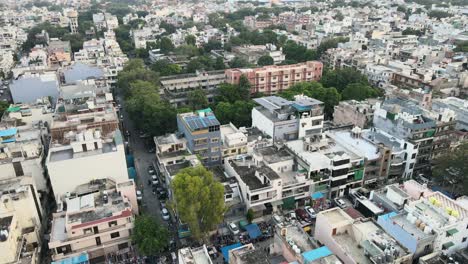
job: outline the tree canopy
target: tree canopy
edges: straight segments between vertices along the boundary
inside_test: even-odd
[[[131,236],[133,243],[135,243],[138,250],[141,253],[148,256],[153,256],[161,253],[168,246],[169,232],[167,228],[156,221],[153,217],[146,215],[136,216],[135,224],[132,236]]]
[[[467,161],[468,153],[468,143],[464,143],[457,148],[453,151],[448,151],[439,157],[434,160],[435,165],[432,172],[435,181],[450,191],[452,191],[459,195],[468,195],[468,165]]]
[[[189,92],[187,96],[188,103],[192,110],[202,109],[207,107],[208,105],[208,99],[207,99],[205,91],[204,91],[201,89],[196,89],[194,90]]]
[[[274,61],[272,57],[268,55],[264,55],[260,57],[257,62],[258,65],[261,66],[273,65],[274,63]]]
[[[214,229],[218,224],[222,222],[225,211],[224,198],[224,188],[222,184],[214,179],[213,173],[200,165],[196,167],[185,168],[177,173],[171,184],[174,195],[176,209],[181,221],[188,224],[192,234],[195,239],[200,240],[206,236],[208,232]]]
[[[340,93],[346,88],[348,84],[353,83],[362,83],[368,85],[367,77],[363,75],[358,71],[352,68],[344,68],[340,69],[324,71],[321,82],[325,87],[335,87]]]

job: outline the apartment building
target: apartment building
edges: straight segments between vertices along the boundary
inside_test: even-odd
[[[383,215],[378,218],[378,222],[386,232],[393,236],[399,242],[412,251],[415,256],[421,256],[434,251],[441,251],[449,255],[458,250],[466,247],[468,243],[467,239],[468,235],[467,227],[468,225],[468,210],[461,206],[454,200],[439,192],[435,192],[423,187],[423,191],[413,192],[407,192],[414,198],[406,204],[403,211],[399,212],[393,212]]]
[[[15,103],[35,103],[39,99],[46,97],[52,97],[54,101],[58,98],[59,90],[59,82],[56,73],[52,71],[46,71],[42,72],[26,72],[17,78],[12,82],[10,86],[10,90],[12,98]]]
[[[249,244],[243,245],[239,247],[229,250],[228,255],[229,253],[229,264],[246,264],[250,263],[267,264],[271,262],[268,260],[268,256],[265,251],[265,250],[259,247],[257,248],[251,243]]]
[[[245,69],[227,69],[225,72],[227,83],[238,84],[241,76],[245,74],[251,85],[251,93],[263,93],[268,95],[277,93],[287,89],[296,83],[308,81],[319,81],[322,75],[323,63],[316,61],[308,61],[302,63],[287,65],[276,66],[276,65],[260,67],[261,68]]]
[[[46,155],[45,150],[47,143],[47,124],[51,122],[53,113],[50,104],[46,104],[38,105],[11,105],[5,112],[0,123],[0,136],[2,139],[0,142],[0,179],[5,179],[26,176],[32,177],[36,189],[40,192],[48,193],[49,190],[44,172],[43,162]]]
[[[257,64],[259,58],[266,55],[272,58],[275,65],[279,64],[285,60],[285,56],[282,51],[282,48],[278,48],[273,44],[269,43],[265,45],[252,45],[232,47],[232,51],[236,56],[244,59],[252,64]]]
[[[301,139],[305,137],[313,137],[320,136],[322,132],[324,115],[323,112],[323,103],[315,99],[300,95],[296,95],[294,101],[289,101],[280,97],[274,96],[253,99],[259,106],[252,108],[252,126],[258,128],[260,131],[269,136],[275,141]]]
[[[416,172],[421,173],[430,168],[431,154],[435,131],[436,131],[436,121],[423,114],[423,111],[416,105],[409,101],[405,101],[395,98],[384,101],[382,104],[377,103],[374,115],[374,126],[377,128],[387,132],[394,137],[408,141],[413,144],[418,151],[416,157],[416,163],[413,165]]]
[[[191,74],[176,75],[161,77],[160,82],[161,86],[160,91],[161,96],[168,100],[174,107],[182,107],[188,105],[188,96],[190,92],[199,89],[203,90],[207,98],[209,103],[213,103],[216,95],[218,86],[225,82],[224,70],[220,71],[201,71]]]
[[[38,250],[41,246],[42,242],[42,228],[43,214],[41,205],[37,191],[34,186],[34,183],[31,177],[17,177],[0,181],[0,190],[2,190],[0,208],[0,252],[0,263],[29,263],[31,264],[40,263]]]
[[[0,72],[2,72],[6,77],[11,70],[15,64],[14,58],[13,56],[13,52],[4,50],[0,50]]]
[[[384,264],[389,263],[397,263],[408,264],[412,263],[412,253],[403,245],[386,233],[375,223],[371,220],[355,220],[340,208],[335,207],[331,209],[319,212],[317,215],[314,237],[322,244],[328,247],[341,260],[345,263],[355,264],[360,263],[380,263]]]
[[[178,250],[178,256],[179,264],[213,264],[207,248],[205,244],[200,247],[194,248],[186,247],[188,248],[182,248]]]
[[[187,142],[187,147],[190,152],[194,154],[199,155],[204,165],[209,166],[221,164],[221,139],[220,124],[211,109],[207,108],[194,112],[179,114],[177,116],[177,122],[178,130],[185,138]]]
[[[53,68],[59,68],[70,64],[71,62],[71,56],[72,52],[71,49],[71,45],[69,41],[62,41],[58,39],[51,39],[48,44],[47,48],[48,58],[48,65]]]
[[[68,12],[67,10],[67,15],[69,23],[70,32],[73,34],[79,33],[78,32],[78,12],[74,10],[69,10]]]
[[[446,108],[440,109],[438,110],[424,111],[427,116],[431,118],[436,122],[436,126],[434,136],[433,144],[431,152],[431,160],[440,157],[453,149],[457,145],[459,140],[456,135],[457,132],[456,127],[456,113],[452,109]]]
[[[54,118],[50,127],[51,142],[46,163],[52,188],[58,202],[63,196],[74,189],[78,185],[86,183],[94,179],[112,179],[117,182],[129,180],[126,166],[125,149],[121,133],[119,129],[119,123],[111,94],[100,92],[98,88],[89,87],[85,90],[72,85],[72,89],[64,89],[57,105]]]
[[[93,14],[93,22],[96,27],[98,31],[106,30],[108,31],[112,31],[118,27],[118,21],[117,17],[109,13],[96,13],[98,14]]]
[[[247,153],[248,137],[236,127],[231,123],[220,126],[222,145],[222,158],[224,163],[226,158],[232,158]]]
[[[372,126],[374,110],[374,105],[376,101],[370,99],[363,101],[354,101],[356,100],[341,101],[338,105],[334,106],[333,119],[333,123],[338,126],[346,126],[350,125],[359,127],[363,129],[368,128]]]
[[[452,97],[448,97],[443,99],[435,99],[432,105],[432,110],[441,112],[445,109],[449,109],[455,112],[456,129],[461,130],[468,130],[468,101],[460,98]]]
[[[134,225],[134,215],[132,211],[132,206],[128,198],[126,197],[117,190],[102,190],[95,193],[87,194],[82,196],[66,198],[65,202],[67,206],[65,211],[60,212],[53,214],[51,233],[48,246],[52,253],[52,260],[57,261],[68,259],[79,256],[84,253],[88,254],[89,261],[95,263],[104,262],[107,258],[108,254],[113,254],[117,255],[129,252],[131,241],[131,231]]]

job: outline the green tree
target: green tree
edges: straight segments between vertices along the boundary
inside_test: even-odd
[[[254,211],[251,209],[249,209],[246,214],[246,218],[249,223],[253,223],[252,222],[254,218]]]
[[[455,43],[456,44],[456,48],[453,50],[456,52],[468,52],[468,41],[460,41]]]
[[[239,79],[239,85],[238,83],[240,94],[243,100],[249,100],[250,98],[251,88],[251,84],[248,78],[243,74],[242,74]]]
[[[176,48],[175,47],[174,53],[178,55],[184,55],[190,58],[199,55],[199,50],[197,47],[190,45],[185,44],[181,45]]]
[[[132,237],[131,235],[132,241],[136,246],[140,253],[149,256],[153,256],[161,253],[168,246],[169,232],[167,228],[160,223],[157,222],[153,217],[145,215],[141,215],[136,217]]]
[[[0,119],[3,115],[3,114],[9,106],[9,103],[4,101],[0,101]]]
[[[334,19],[336,19],[338,21],[343,21],[344,17],[342,13],[339,11],[338,11],[334,17]]]
[[[319,58],[329,49],[333,48],[337,48],[338,44],[341,43],[349,41],[349,38],[343,37],[336,37],[338,38],[334,38],[323,41],[320,44],[317,48],[317,55]]]
[[[406,35],[415,35],[419,37],[425,34],[425,30],[420,30],[409,28],[407,28],[401,32],[403,33],[401,34]]]
[[[431,18],[435,18],[439,20],[445,18],[450,17],[454,16],[453,15],[447,12],[440,10],[433,10],[429,12],[428,15]]]
[[[268,55],[264,55],[262,56],[258,59],[257,64],[260,66],[273,65],[274,63],[274,61],[272,57]]]
[[[185,37],[185,41],[187,45],[197,46],[196,45],[196,37],[193,35],[188,35]]]
[[[234,103],[235,101],[242,100],[241,93],[238,85],[223,83],[224,84],[220,84],[217,90],[217,94],[215,98],[216,103],[217,102],[223,102]]]
[[[243,68],[249,66],[249,63],[244,59],[236,56],[228,63],[231,69],[232,68]]]
[[[162,37],[160,41],[160,48],[162,53],[167,54],[175,49],[174,45],[170,39],[166,37]]]
[[[82,35],[78,33],[76,34],[68,34],[70,33],[63,35],[61,39],[65,41],[70,41],[72,52],[76,52],[80,50],[83,46],[84,39],[83,39]]]
[[[201,89],[195,89],[197,90],[190,91],[187,96],[188,103],[192,110],[196,110],[206,108],[208,105],[208,101],[206,95],[206,93]]]
[[[125,97],[129,96],[131,93],[131,83],[137,81],[137,80],[144,81],[154,84],[158,83],[158,77],[156,73],[150,70],[146,69],[143,60],[139,59],[135,59],[128,61],[123,70],[118,73],[117,84],[118,89],[122,92]]]
[[[114,30],[117,42],[118,42],[121,49],[124,53],[128,53],[132,51],[133,49],[133,45],[131,41],[130,40],[130,30],[131,30],[130,26],[126,25],[120,25],[119,27]]]
[[[222,57],[217,57],[214,65],[215,70],[224,70],[226,66],[225,65],[224,61]]]
[[[143,59],[147,59],[149,56],[148,51],[146,49],[140,48],[138,49],[136,49],[135,52],[136,57]]]
[[[360,101],[364,100],[368,98],[376,97],[380,94],[379,93],[376,89],[362,83],[351,83],[346,86],[346,87],[342,92],[342,99],[345,100],[355,100]]]
[[[179,65],[170,63],[166,60],[156,60],[151,66],[151,70],[152,70],[159,73],[160,76],[166,76],[179,74],[182,72],[182,68]]]
[[[182,222],[187,223],[194,238],[198,240],[205,238],[209,231],[213,230],[216,226],[222,222],[225,211],[224,198],[224,188],[222,184],[214,179],[213,173],[209,171],[203,166],[197,166],[183,169],[176,174],[171,184],[174,195],[175,203],[175,207]]]
[[[368,85],[367,77],[363,75],[358,71],[352,68],[344,68],[342,69],[332,70],[328,71],[324,71],[321,82],[325,87],[335,87],[340,92],[344,90],[348,84],[353,83],[362,83]]]
[[[217,50],[222,49],[222,44],[221,42],[216,40],[210,39],[207,43],[203,45],[204,50],[208,53],[212,50]]]
[[[231,122],[238,127],[246,126],[244,127],[250,127],[252,123],[251,116],[251,112],[255,104],[251,100],[245,101],[247,100],[240,100],[233,103],[225,102],[221,102],[217,104],[214,111],[216,116],[219,121],[223,124]]]
[[[162,21],[159,26],[161,28],[165,29],[167,34],[172,34],[176,32],[176,28],[175,26],[164,21]]]
[[[432,171],[434,181],[439,185],[451,192],[454,192],[459,195],[468,195],[468,164],[467,160],[468,154],[468,143],[465,142],[456,149],[451,151],[448,151],[434,160],[434,167]]]

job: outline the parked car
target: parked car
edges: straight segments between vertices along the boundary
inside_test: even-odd
[[[166,208],[167,202],[166,200],[162,199],[160,201],[160,208]]]
[[[137,201],[141,201],[142,199],[142,192],[139,190],[136,191]]]
[[[161,211],[162,216],[163,220],[169,221],[168,220],[170,219],[170,215],[167,209],[165,208],[164,207]]]
[[[148,170],[148,174],[153,175],[155,175],[155,170],[154,166],[151,165],[149,166],[147,172]]]
[[[157,186],[159,183],[158,179],[157,179],[156,175],[152,175],[152,184],[153,186]]]
[[[343,199],[339,198],[335,198],[334,201],[336,205],[343,209],[347,207],[347,206]]]
[[[311,206],[306,206],[304,209],[306,212],[310,217],[311,218],[313,219],[316,218],[316,212],[314,210]]]
[[[308,215],[306,211],[303,209],[299,208],[295,210],[296,215],[301,219],[301,220],[306,221],[310,220]]]
[[[228,226],[229,230],[235,235],[239,234],[240,232],[239,228],[237,226],[234,222],[231,222]]]
[[[161,190],[163,191],[158,192],[158,198],[159,200],[163,200],[168,198],[167,193],[165,190]]]

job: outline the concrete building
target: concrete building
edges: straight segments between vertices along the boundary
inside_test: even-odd
[[[453,97],[449,97],[442,99],[435,99],[432,105],[432,109],[436,111],[444,111],[445,108],[449,109],[455,112],[456,129],[461,130],[468,130],[468,101],[459,98]]]
[[[222,145],[222,158],[224,163],[226,158],[230,159],[239,155],[245,154],[247,153],[248,137],[238,129],[231,123],[220,126]]]
[[[69,25],[70,31],[73,35],[74,34],[78,33],[78,12],[74,10],[69,10],[67,13],[68,21],[69,19]]]
[[[69,65],[71,62],[71,56],[72,52],[71,49],[71,45],[69,41],[62,41],[58,39],[51,39],[48,44],[47,48],[48,58],[48,63],[49,67],[56,68],[58,68]]]
[[[375,100],[369,99],[365,101],[359,101],[351,100],[338,102],[340,103],[334,107],[333,119],[333,123],[338,126],[346,126],[350,125],[359,127],[363,129],[368,128],[372,125],[373,120],[374,108]]]
[[[458,250],[467,247],[467,241],[468,233],[466,228],[468,224],[468,211],[453,200],[441,193],[429,191],[420,194],[420,198],[409,202],[405,207],[404,211],[397,213],[393,212],[379,217],[378,222],[385,230],[401,243],[413,251],[415,255],[421,256],[433,251],[442,251],[449,255]]]
[[[83,184],[95,179],[112,179],[117,182],[128,181],[128,174],[126,166],[125,149],[121,133],[119,129],[119,123],[113,103],[113,99],[111,93],[103,93],[96,89],[86,90],[79,88],[77,89],[63,90],[61,98],[57,104],[55,115],[50,128],[51,142],[48,156],[46,163],[53,191],[58,203],[65,194],[73,191],[77,185]]]
[[[213,165],[221,164],[221,139],[220,124],[211,109],[207,108],[194,112],[179,114],[177,116],[177,122],[178,130],[185,138],[187,142],[187,147],[191,153],[199,155],[204,165],[210,166]]]
[[[225,78],[224,71],[204,71],[191,74],[176,75],[161,77],[160,80],[161,85],[160,94],[171,103],[174,107],[182,107],[188,105],[188,96],[190,92],[199,89],[203,90],[207,98],[209,103],[213,103],[216,95],[218,86],[225,82]]]
[[[208,252],[206,245],[203,245],[203,246],[195,248],[182,248],[178,250],[178,263],[181,264],[213,264],[213,263]]]
[[[262,248],[257,248],[251,243],[233,249],[229,251],[229,264],[247,264],[252,263],[265,264],[269,264],[270,262],[266,253]]]
[[[238,46],[232,48],[232,52],[236,56],[241,58],[252,64],[257,64],[260,57],[265,56],[269,56],[272,58],[275,65],[279,64],[285,60],[285,56],[282,51],[282,48],[278,48],[270,43],[265,45],[256,45]]]
[[[49,105],[45,104],[43,105],[11,105],[4,114],[0,123],[0,133],[3,140],[0,143],[0,179],[5,179],[26,176],[32,177],[36,190],[42,193],[48,193],[49,190],[44,170],[43,162],[46,156],[45,150],[47,145],[47,125],[51,122],[53,113]]]
[[[117,255],[129,252],[131,239],[131,231],[134,225],[134,215],[132,211],[132,206],[128,198],[116,189],[114,190],[99,190],[98,192],[75,197],[70,197],[65,200],[67,207],[65,211],[59,212],[53,215],[50,239],[48,245],[52,252],[52,260],[57,261],[77,256],[84,252],[88,254],[88,257],[91,262],[98,262],[105,261],[110,253]]]
[[[414,165],[414,170],[418,173],[422,173],[430,168],[431,154],[434,136],[436,129],[436,121],[423,114],[423,111],[416,105],[409,101],[405,101],[395,98],[384,101],[382,104],[377,103],[374,115],[374,125],[375,127],[387,132],[395,138],[406,140],[416,146],[417,150],[416,162]]]
[[[39,99],[46,97],[52,97],[53,101],[57,99],[59,94],[59,82],[57,76],[55,72],[44,72],[42,73],[26,72],[11,83],[10,88],[11,93],[14,103],[30,103],[34,104]]]
[[[260,105],[252,109],[252,126],[257,128],[265,134],[273,138],[274,141],[290,140],[301,139],[305,137],[313,137],[320,136],[322,132],[324,115],[323,114],[323,103],[315,99],[300,95],[296,95],[294,101],[290,101],[276,96],[263,97],[254,99],[255,102]]]
[[[309,81],[319,81],[322,75],[323,63],[316,61],[307,61],[307,62],[289,65],[275,66],[266,66],[258,68],[248,69],[227,69],[225,72],[227,83],[238,84],[241,76],[245,74],[251,85],[251,93],[263,93],[268,95],[277,93],[287,89],[295,83]]]
[[[38,250],[41,246],[42,242],[42,228],[43,214],[38,195],[31,177],[18,177],[0,181],[0,190],[2,190],[0,208],[0,252],[0,263],[26,263],[31,264],[40,263]]]
[[[317,216],[314,237],[321,243],[325,245],[345,263],[355,264],[360,263],[404,263],[408,264],[412,263],[412,253],[406,248],[386,233],[376,224],[370,220],[355,220],[338,207],[317,213]]]

